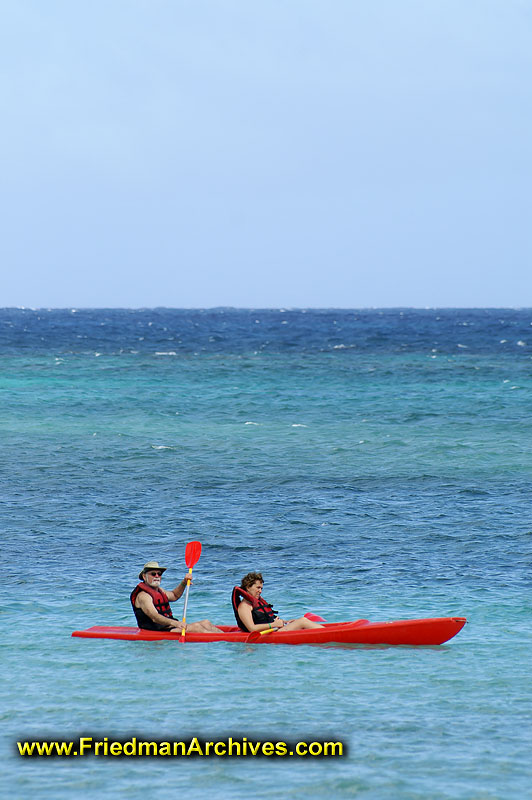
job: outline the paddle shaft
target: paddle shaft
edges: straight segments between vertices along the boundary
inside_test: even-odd
[[[189,591],[192,573],[193,568],[199,559],[201,554],[201,543],[198,541],[188,542],[185,551],[185,558],[186,564],[189,569],[187,581],[183,617],[183,626],[181,638],[184,642],[186,631],[186,616],[188,603]]]
[[[186,618],[190,585],[191,581],[192,571],[192,567],[190,567],[189,572],[187,578],[187,583],[185,597],[183,616],[183,625],[186,626]],[[182,635],[185,636],[185,628],[183,628]]]

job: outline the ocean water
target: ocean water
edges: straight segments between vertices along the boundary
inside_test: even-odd
[[[532,310],[113,310],[0,310],[2,556],[6,589],[2,610],[1,721],[5,797],[63,800],[90,794],[105,800],[185,793],[187,797],[356,798],[371,800],[516,800],[532,797],[530,759],[532,736],[531,644]],[[285,646],[117,642],[70,638],[72,631],[96,624],[133,625],[128,596],[144,561],[154,558],[168,567],[163,584],[171,588],[185,575],[185,542],[202,541],[187,617],[231,624],[230,588],[251,568],[264,572],[266,596],[285,617],[312,610],[330,621],[464,615],[469,623],[455,639],[440,647]],[[333,758],[20,758],[15,742],[36,739],[75,739],[81,735],[112,739],[179,740],[186,738],[346,742],[347,755]]]

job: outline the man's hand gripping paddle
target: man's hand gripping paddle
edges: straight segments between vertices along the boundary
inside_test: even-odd
[[[186,564],[189,569],[189,574],[188,572],[183,617],[182,641],[185,639],[186,631],[186,618],[190,585],[193,567],[195,566],[199,559],[201,554],[201,543],[198,541],[193,541],[186,544],[185,557]]]

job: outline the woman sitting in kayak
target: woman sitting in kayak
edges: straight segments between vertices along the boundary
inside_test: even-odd
[[[319,624],[304,617],[293,619],[287,621],[277,616],[271,605],[262,598],[263,580],[262,574],[257,572],[250,572],[241,580],[241,587],[234,587],[232,599],[236,621],[241,630],[251,632],[258,632],[271,629],[278,631],[289,631],[324,627]]]

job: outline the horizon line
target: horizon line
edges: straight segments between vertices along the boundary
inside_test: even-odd
[[[155,311],[159,310],[178,311],[251,311],[255,312],[274,311],[281,313],[297,311],[305,312],[312,311],[432,311],[460,310],[469,311],[496,310],[501,311],[523,311],[532,310],[532,306],[433,306],[406,306],[402,305],[392,306],[278,306],[228,306],[224,305],[210,306],[167,306],[163,305],[149,306],[111,306],[107,305],[97,306],[22,306],[0,306],[0,312],[7,311],[67,311],[71,312],[86,311]]]

